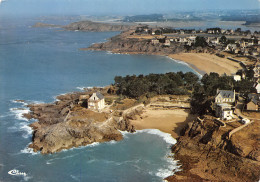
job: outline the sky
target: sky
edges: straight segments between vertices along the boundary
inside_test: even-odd
[[[179,11],[202,10],[227,9],[260,9],[260,0],[0,0],[0,15],[11,15],[15,16],[24,15],[126,15],[141,14],[162,13],[166,14],[177,10]]]

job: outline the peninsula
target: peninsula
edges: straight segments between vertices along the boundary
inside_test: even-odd
[[[32,26],[35,28],[46,27],[51,27],[62,28],[66,30],[73,31],[92,31],[99,32],[116,31],[120,31],[118,32],[125,31],[136,28],[135,27],[135,25],[124,24],[120,23],[121,24],[116,23],[110,24],[112,23],[101,23],[87,20],[85,21],[74,22],[64,26],[60,25],[48,24],[39,22]]]

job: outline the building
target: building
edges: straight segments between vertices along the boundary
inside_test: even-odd
[[[235,91],[225,90],[217,90],[217,94],[215,98],[215,103],[217,104],[221,103],[219,104],[224,103],[229,103],[231,104],[235,102]]]
[[[97,92],[95,93],[93,93],[91,97],[88,100],[88,108],[94,110],[100,110],[104,108],[105,106],[105,101],[104,97],[101,93]]]
[[[154,46],[155,44],[159,44],[159,40],[155,38],[154,37],[151,41],[151,42]]]
[[[232,53],[235,53],[237,49],[237,45],[235,44],[228,44],[225,49],[225,51],[228,51]]]
[[[229,120],[233,118],[233,113],[232,106],[230,104],[224,103],[219,103],[221,104],[217,104],[216,107],[215,111],[216,113],[216,117],[218,117],[222,119],[223,120]]]
[[[252,111],[258,111],[259,107],[259,102],[260,104],[259,99],[260,101],[259,96],[258,94],[257,94],[248,94],[248,97],[247,110]]]
[[[236,81],[241,81],[241,76],[239,75],[233,75],[233,79]]]
[[[260,83],[256,83],[255,86],[256,90],[259,95],[260,92]]]
[[[164,46],[170,46],[171,44],[170,40],[168,39],[166,39],[164,43]]]

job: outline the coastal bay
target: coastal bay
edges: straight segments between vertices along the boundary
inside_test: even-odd
[[[202,75],[206,73],[215,72],[221,75],[225,73],[229,75],[235,74],[238,70],[242,68],[240,64],[229,59],[216,56],[212,50],[207,50],[201,51],[201,50],[190,52],[186,52],[182,46],[178,43],[174,44],[171,48],[158,45],[154,45],[148,40],[152,38],[149,36],[140,36],[130,35],[134,31],[126,31],[110,39],[106,42],[102,43],[97,43],[92,45],[88,48],[82,48],[81,50],[109,51],[113,53],[128,54],[133,54],[156,55],[167,56],[173,59],[177,60],[182,61],[188,64],[199,73]]]
[[[1,149],[0,156],[0,181],[19,181],[23,180],[34,181],[65,181],[82,180],[93,181],[122,180],[129,179],[129,181],[159,181],[172,174],[173,169],[177,166],[175,161],[167,159],[170,151],[170,144],[162,137],[164,133],[158,131],[154,133],[146,131],[133,134],[129,133],[120,134],[124,139],[117,142],[94,143],[85,147],[79,147],[66,150],[50,155],[42,155],[28,148],[32,140],[32,129],[28,126],[35,121],[24,118],[22,113],[29,113],[27,104],[51,103],[56,101],[56,96],[76,91],[83,87],[103,86],[111,84],[116,75],[124,75],[157,73],[176,72],[180,70],[184,72],[193,71],[191,68],[165,57],[159,56],[137,55],[120,55],[94,51],[80,51],[79,48],[89,46],[93,43],[106,41],[110,37],[116,36],[119,32],[92,32],[58,31],[52,28],[30,28],[31,24],[40,20],[23,19],[19,20],[7,21],[13,28],[11,33],[9,29],[1,29],[2,44],[0,45],[1,73],[1,87],[4,91],[1,105],[0,124],[1,136],[0,143]],[[26,179],[22,176],[9,176],[8,171],[16,169],[27,174]],[[130,151],[132,155],[127,155]],[[100,171],[104,172],[100,176]],[[54,24],[60,23],[50,22]]]

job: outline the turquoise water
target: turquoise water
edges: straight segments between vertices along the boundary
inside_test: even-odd
[[[27,147],[31,140],[31,131],[28,126],[33,120],[28,121],[21,116],[28,111],[25,104],[13,101],[17,99],[26,100],[26,103],[51,102],[55,100],[55,96],[64,93],[75,91],[79,91],[78,87],[105,86],[113,82],[114,76],[118,75],[137,74],[164,73],[172,71],[194,71],[186,65],[162,56],[126,55],[111,54],[106,52],[80,51],[79,48],[86,47],[96,42],[102,42],[119,33],[115,32],[98,33],[94,32],[72,32],[46,28],[30,28],[38,20],[30,19],[12,19],[8,20],[0,18],[0,134],[0,181],[46,181],[50,182],[65,181],[160,181],[168,175],[172,174],[172,170],[177,168],[176,162],[166,157],[170,154],[170,146],[176,141],[168,135],[156,130],[148,130],[131,134],[124,133],[124,140],[117,142],[111,142],[100,144],[95,144],[77,149],[73,149],[50,155],[43,155],[31,152]],[[27,176],[12,176],[7,173],[13,169],[27,173]]]

